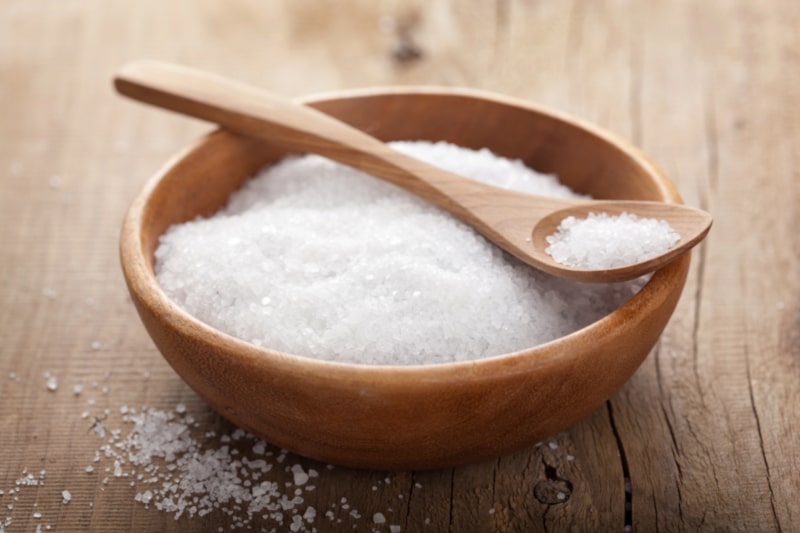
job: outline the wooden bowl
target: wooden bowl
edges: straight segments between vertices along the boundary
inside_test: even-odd
[[[353,467],[384,469],[422,469],[452,466],[481,460],[531,445],[570,426],[606,401],[633,373],[652,348],[674,309],[688,273],[689,254],[662,268],[634,298],[610,315],[568,336],[523,351],[475,361],[425,366],[372,366],[321,361],[256,347],[204,324],[180,309],[160,288],[154,274],[154,253],[159,237],[171,225],[216,212],[230,194],[261,167],[279,160],[285,152],[266,143],[219,131],[205,137],[173,158],[147,185],[128,210],[121,235],[121,260],[125,278],[141,319],[159,350],[180,376],[218,413],[271,443],[317,460]],[[636,149],[596,128],[521,101],[469,90],[405,88],[353,91],[308,98],[304,102],[385,140],[444,140],[470,148],[488,147],[499,155],[521,159],[538,171],[555,173],[571,188],[598,197],[681,202],[670,181]]]

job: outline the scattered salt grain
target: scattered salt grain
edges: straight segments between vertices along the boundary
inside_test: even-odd
[[[557,443],[553,441],[548,442],[548,446],[551,450],[555,450],[559,447]]]
[[[91,349],[96,351],[100,349],[101,348],[101,344],[99,341],[95,340],[93,341],[92,341],[90,345]]]
[[[644,261],[669,250],[680,240],[680,236],[666,221],[650,218],[642,218],[626,213],[615,216],[604,213],[590,213],[586,219],[580,219],[570,216],[561,221],[555,233],[545,238],[548,244],[546,251],[557,263],[580,269],[605,269],[619,267]]]
[[[261,172],[232,195],[227,206],[214,216],[171,227],[162,237],[156,253],[156,272],[161,286],[176,303],[201,320],[231,335],[275,349],[300,355],[367,364],[431,364],[485,357],[524,349],[566,335],[604,316],[630,298],[643,283],[599,285],[570,283],[539,272],[506,255],[467,226],[399,188],[317,156],[291,157]],[[497,157],[487,150],[473,151],[444,143],[406,142],[392,144],[399,150],[467,176],[505,188],[559,197],[577,196],[551,176],[536,173],[520,162]]]
[[[127,140],[123,139],[119,139],[115,141],[113,146],[116,153],[121,154],[127,153],[129,151],[130,145]]]
[[[12,372],[10,372],[8,376],[10,380],[16,380],[17,376],[16,373]]]
[[[46,385],[47,390],[53,392],[57,390],[58,386],[58,382],[56,377],[52,376],[51,376],[47,378]]]
[[[61,494],[62,498],[62,503],[66,505],[67,504],[71,501],[72,497],[71,493],[67,490],[63,490]]]
[[[9,173],[13,176],[17,176],[21,174],[24,170],[24,166],[22,163],[18,162],[13,162],[9,164]]]
[[[42,289],[42,294],[47,298],[51,300],[53,300],[57,298],[57,292],[56,290],[49,287],[46,287]]]
[[[390,533],[400,533],[402,529],[400,525],[390,525],[389,528]]]
[[[567,461],[574,461],[574,456],[570,454],[569,453],[566,457]]]
[[[373,516],[373,523],[378,524],[382,524],[386,522],[386,518],[385,517],[382,513],[378,512],[376,512]]]
[[[293,480],[295,485],[300,486],[304,485],[308,482],[309,476],[303,469],[301,465],[296,464],[292,466],[291,470],[293,474]]]
[[[75,396],[79,396],[83,390],[83,385],[81,384],[75,384],[73,387],[73,393]]]

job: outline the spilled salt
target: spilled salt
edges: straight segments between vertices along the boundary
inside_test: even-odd
[[[194,316],[216,328],[254,344],[299,355],[366,364],[429,364],[474,359],[525,349],[566,335],[595,321],[625,302],[641,287],[642,281],[608,285],[578,284],[553,278],[513,259],[458,220],[394,186],[317,156],[292,157],[264,170],[231,196],[228,205],[213,217],[173,226],[163,235],[155,255],[158,280],[169,297]],[[474,151],[444,143],[394,142],[394,148],[474,179],[515,190],[553,196],[577,197],[552,176],[537,174],[521,162],[498,157],[487,150]]]

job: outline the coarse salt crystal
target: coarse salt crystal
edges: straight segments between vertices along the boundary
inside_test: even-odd
[[[301,465],[296,464],[292,466],[291,470],[293,474],[293,480],[295,485],[300,486],[305,484],[308,482],[309,476],[303,469]]]
[[[57,291],[49,287],[46,287],[42,289],[42,294],[47,298],[53,300],[57,298]]]

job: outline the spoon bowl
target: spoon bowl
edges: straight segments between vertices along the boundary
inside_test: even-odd
[[[541,239],[532,239],[530,234],[534,227],[548,227],[552,224],[539,225],[542,218],[553,221],[552,212],[577,203],[579,210],[587,210],[587,201],[574,202],[507,190],[465,178],[395,151],[380,140],[314,109],[263,91],[204,72],[161,62],[143,61],[129,64],[120,70],[115,78],[116,89],[122,94],[147,103],[217,123],[232,131],[277,143],[290,150],[321,155],[397,185],[446,210],[522,261],[559,277],[590,282],[606,282],[632,279],[657,269],[697,244],[709,230],[712,218],[707,214],[682,205],[663,204],[655,210],[652,205],[629,201],[620,206],[609,200],[588,208],[594,211],[628,212],[638,215],[655,212],[681,234],[681,240],[670,249],[647,260],[617,268],[582,270],[561,265],[550,258]]]
[[[288,155],[279,144],[221,131],[202,138],[174,156],[150,179],[128,210],[120,236],[120,253],[124,277],[139,315],[158,349],[183,380],[222,416],[278,446],[321,461],[347,466],[380,469],[410,469],[447,467],[483,460],[531,445],[563,430],[601,406],[634,373],[661,334],[680,296],[689,267],[690,255],[685,254],[657,271],[631,300],[600,320],[562,338],[516,352],[473,361],[423,366],[372,366],[328,362],[254,346],[204,324],[181,309],[161,290],[154,272],[154,253],[160,237],[169,226],[212,214],[224,206],[230,194],[263,167]],[[635,148],[599,129],[523,101],[473,90],[404,87],[342,92],[306,98],[300,101],[385,141],[416,139],[447,142],[475,149],[487,147],[498,155],[517,159],[542,172],[553,173],[574,190],[594,197],[678,203],[681,199],[670,181]]]
[[[534,227],[532,234],[533,248],[539,262],[538,268],[552,274],[577,281],[594,282],[600,278],[604,281],[613,282],[629,280],[639,276],[644,272],[651,272],[675,259],[700,242],[707,234],[711,225],[711,217],[704,211],[687,207],[679,212],[672,210],[670,204],[660,202],[600,201],[573,203],[563,208],[554,210],[539,220]],[[614,217],[626,213],[634,213],[641,217],[651,218],[661,220],[668,218],[671,227],[680,235],[680,239],[672,248],[650,259],[617,267],[598,270],[590,270],[571,267],[557,262],[544,251],[548,246],[547,237],[553,235],[562,221],[569,216],[585,220],[590,214],[602,212]]]

